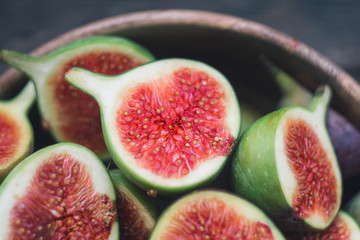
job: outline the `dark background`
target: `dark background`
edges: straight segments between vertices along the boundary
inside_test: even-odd
[[[161,9],[192,9],[212,11],[241,17],[267,25],[294,37],[318,51],[342,67],[359,81],[360,75],[360,0],[303,0],[299,1],[277,0],[222,0],[218,1],[210,0],[124,0],[9,0],[0,0],[0,47],[26,53],[55,37],[77,27],[100,19],[117,15],[139,11]],[[8,68],[4,64],[0,64],[0,74]]]

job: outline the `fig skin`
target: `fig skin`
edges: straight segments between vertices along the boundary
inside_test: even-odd
[[[326,111],[331,95],[330,89],[327,87],[323,88],[319,88],[308,110],[300,106],[294,106],[280,109],[272,113],[266,115],[258,120],[242,135],[239,145],[234,154],[232,165],[232,186],[235,192],[249,200],[258,206],[268,214],[277,224],[285,229],[291,229],[291,231],[305,231],[311,229],[324,229],[330,224],[339,209],[342,195],[342,189],[341,176],[337,162],[335,153],[331,144],[325,125],[325,117]],[[292,198],[297,185],[297,181],[294,176],[289,175],[291,171],[289,166],[285,162],[285,153],[282,149],[284,140],[278,135],[283,131],[281,126],[285,126],[286,119],[301,115],[301,119],[311,126],[328,157],[330,165],[334,175],[335,183],[336,199],[333,212],[332,210],[327,221],[320,221],[306,218],[302,219],[298,218],[293,212],[293,202]],[[284,159],[284,161],[276,160],[278,159]]]
[[[4,156],[0,156],[0,160],[4,157],[8,160],[2,165],[0,165],[0,184],[13,168],[25,158],[33,151],[34,143],[34,133],[32,125],[27,115],[33,104],[35,100],[36,95],[34,86],[32,82],[28,82],[23,88],[13,99],[7,100],[0,100],[0,111],[1,115],[5,113],[4,117],[8,117],[12,122],[11,124],[16,127],[15,131],[19,133],[15,136],[18,138],[14,152],[11,153],[11,156],[6,157]],[[0,138],[6,139],[7,136],[1,136]]]

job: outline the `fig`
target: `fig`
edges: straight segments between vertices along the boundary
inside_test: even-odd
[[[165,59],[142,65],[119,76],[106,76],[78,68],[73,68],[66,74],[66,78],[70,83],[95,97],[100,106],[105,139],[114,162],[132,182],[149,192],[163,194],[177,194],[208,183],[216,177],[223,167],[237,140],[240,129],[240,110],[236,95],[228,80],[218,71],[204,63],[193,60],[183,59]]]
[[[109,172],[115,187],[117,198],[117,212],[120,231],[121,233],[120,240],[144,240],[148,239],[155,224],[157,212],[156,209],[156,205],[153,198],[147,196],[146,192],[135,185],[125,177],[119,169],[114,169]]]
[[[267,213],[280,226],[285,226],[289,229],[299,230],[304,229],[324,229],[330,225],[339,210],[342,194],[342,184],[341,175],[334,150],[328,135],[325,123],[326,111],[332,95],[331,90],[328,86],[319,86],[308,109],[298,106],[292,106],[275,111],[260,118],[243,134],[233,159],[232,166],[232,184],[235,192],[248,199]]]
[[[360,224],[360,192],[359,192],[354,196],[346,203],[345,208],[350,215]]]
[[[304,233],[302,234],[292,234],[287,237],[288,240],[328,240],[332,239],[337,240],[356,240],[360,239],[360,229],[358,224],[349,214],[344,211],[339,211],[337,216],[329,227],[322,231]]]
[[[175,239],[179,240],[212,239],[220,239],[269,240],[285,239],[278,229],[268,217],[259,209],[254,205],[247,201],[233,194],[215,189],[210,190],[195,191],[180,198],[170,205],[160,216],[150,237],[150,240],[170,240]]]
[[[51,132],[56,141],[63,142],[73,142],[84,146],[90,149],[103,159],[110,157],[104,141],[101,126],[99,107],[92,97],[73,87],[63,78],[66,71],[75,66],[82,67],[97,72],[110,75],[116,75],[146,62],[153,60],[153,57],[147,50],[130,40],[118,37],[110,36],[96,36],[78,40],[68,44],[44,57],[34,57],[8,50],[4,50],[0,51],[0,59],[6,63],[22,71],[26,74],[34,81],[36,89],[38,93],[38,105],[43,121],[43,127]]]
[[[115,194],[114,187],[108,172],[99,158],[85,147],[72,143],[59,143],[39,150],[25,159],[12,170],[0,187],[0,234],[0,239],[90,239],[119,239],[119,233],[116,218]]]
[[[335,110],[330,108],[328,111],[326,119],[326,123],[330,138],[334,148],[339,164],[343,179],[351,181],[351,177],[356,177],[360,171],[360,149],[357,144],[360,140],[360,133],[358,129],[344,117]],[[280,99],[279,108],[295,105],[306,106],[310,101],[312,97],[312,94],[292,77],[277,66],[267,58],[263,57],[262,59],[265,65],[272,75],[275,81],[279,86],[283,93],[283,97]]]
[[[1,100],[0,103],[0,182],[4,179],[11,170],[21,161],[31,153],[33,147],[34,139],[33,127],[32,126],[27,115],[35,99],[35,89],[33,83],[29,82],[21,91],[17,96],[9,100]]]

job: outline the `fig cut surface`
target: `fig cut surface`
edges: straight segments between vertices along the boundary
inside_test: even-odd
[[[100,87],[102,76],[79,69],[73,69],[67,75],[68,80],[76,86],[91,94],[98,100],[103,116],[103,123],[109,145],[109,150],[119,168],[125,168],[131,178],[147,189],[152,187],[158,190],[174,190],[201,183],[214,177],[219,171],[235,145],[240,129],[240,111],[235,93],[227,79],[218,71],[203,63],[191,60],[181,59],[165,59],[141,66],[106,81],[111,81],[112,95],[109,88]]]
[[[191,193],[181,198],[171,205],[160,217],[150,238],[151,239],[167,240],[174,239],[184,240],[207,239],[242,239],[246,240],[255,239],[267,240],[284,239],[273,223],[260,210],[250,203],[234,195],[216,190],[205,190]]]
[[[303,120],[293,119],[288,119],[287,124],[284,130],[285,134],[284,138],[286,155],[291,169],[295,176],[298,186],[295,194],[293,198],[293,206],[295,215],[300,218],[310,217],[312,213],[316,212],[327,221],[330,213],[334,212],[337,204],[337,187],[336,178],[326,152],[321,144],[319,139],[316,133],[310,124]]]
[[[1,100],[0,103],[0,182],[4,179],[11,170],[21,161],[31,153],[34,141],[33,130],[32,126],[27,116],[27,114],[35,99],[35,90],[32,82],[30,82],[23,88],[19,94],[12,99],[8,100]]]
[[[99,159],[84,147],[73,144],[64,143],[51,146],[38,151],[26,159],[9,174],[0,189],[0,200],[1,206],[8,206],[5,208],[1,208],[0,227],[2,234],[1,239],[117,239],[118,229],[116,219],[115,195],[113,186],[109,176]]]

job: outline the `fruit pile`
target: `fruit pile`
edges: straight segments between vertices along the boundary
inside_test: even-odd
[[[177,58],[157,60],[148,50],[131,40],[112,36],[96,36],[75,41],[43,57],[34,57],[7,50],[0,51],[0,60],[24,72],[31,80],[14,99],[0,101],[0,217],[0,239],[245,239],[360,239],[360,229],[357,222],[344,210],[340,210],[342,195],[342,178],[336,154],[325,123],[326,116],[332,93],[328,86],[319,86],[307,108],[295,105],[284,107],[263,116],[253,115],[240,103],[230,82],[221,72],[202,62]],[[44,129],[49,131],[56,142],[32,153],[37,137],[27,116],[30,108],[36,100]],[[348,211],[356,215],[360,208],[355,198]],[[275,69],[267,59],[265,65]]]

